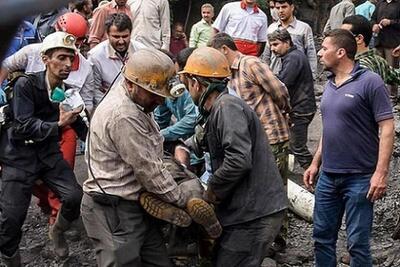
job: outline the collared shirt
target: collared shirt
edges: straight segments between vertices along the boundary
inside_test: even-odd
[[[207,23],[204,19],[203,19],[198,22],[192,26],[191,33],[190,31],[189,47],[192,47],[196,48],[198,47],[207,46],[208,41],[209,41],[213,32],[213,29],[211,25]]]
[[[400,70],[392,68],[394,67],[389,66],[386,60],[377,54],[375,49],[372,49],[356,55],[355,59],[359,62],[360,66],[368,69],[376,73],[381,76],[385,83],[391,85],[400,85]]]
[[[108,39],[95,47],[89,51],[88,56],[88,60],[92,63],[93,67],[94,85],[94,99],[95,105],[97,105],[111,85],[111,84],[120,72],[122,68],[128,59],[129,55],[136,51],[144,46],[136,42],[130,42],[128,50],[124,58],[123,59],[112,47]],[[120,75],[117,80],[121,79],[122,75]]]
[[[95,9],[93,13],[93,17],[90,29],[89,40],[88,39],[89,44],[97,44],[107,39],[105,23],[107,19],[111,14],[120,13],[124,13],[132,18],[132,14],[128,5],[126,5],[123,7],[119,7],[114,0],[113,1]]]
[[[160,195],[169,202],[176,203],[180,206],[185,203],[181,202],[182,193],[170,174],[163,165],[163,140],[158,127],[151,114],[143,112],[141,107],[134,103],[129,96],[124,84],[120,82],[115,86],[97,108],[91,122],[89,145],[90,150],[85,154],[90,157],[91,168],[96,179],[106,193],[118,196],[124,199],[137,201],[140,192],[145,190]],[[84,192],[95,192],[102,193],[89,171],[89,178],[84,182],[83,187]]]
[[[293,44],[301,51],[305,53],[309,61],[312,72],[314,78],[316,77],[317,69],[317,55],[314,42],[314,38],[312,30],[310,26],[306,23],[295,18],[289,25],[286,29],[290,34],[292,39]],[[270,50],[269,46],[267,45],[264,52],[262,56],[263,60],[267,62],[274,74],[278,74],[281,69],[282,64],[280,58],[273,54]],[[280,20],[271,24],[268,28],[268,34],[272,33],[278,29],[284,29],[284,28]]]
[[[214,28],[220,32],[224,32],[228,34],[235,39],[240,39],[255,42],[267,42],[267,30],[268,24],[267,17],[263,11],[257,8],[256,10],[253,8],[247,8],[243,9],[241,6],[241,2],[232,2],[224,5],[212,26]]]
[[[329,18],[324,28],[324,32],[327,32],[334,29],[340,28],[345,17],[351,16],[355,14],[355,6],[351,0],[343,0],[337,4],[331,9]]]
[[[4,68],[10,73],[23,70],[27,73],[37,73],[45,70],[45,66],[41,58],[40,49],[41,51],[41,43],[34,43],[36,44],[31,44],[24,47],[14,54],[3,61],[2,66]],[[67,79],[63,82],[72,88],[77,88],[84,102],[87,109],[90,110],[93,106],[94,89],[93,91],[94,81],[92,67],[89,61],[79,53],[79,66],[77,70],[72,70]]]
[[[376,8],[372,16],[371,20],[372,24],[380,23],[381,19],[390,19],[390,25],[384,27],[380,30],[378,35],[376,47],[389,48],[393,48],[397,47],[400,43],[400,0],[393,0],[389,3],[386,1],[380,1],[376,4]]]
[[[132,21],[133,25],[132,35],[132,40],[135,40],[143,44],[147,47],[152,47],[156,49],[162,49],[169,50],[171,30],[170,29],[170,12],[168,0],[128,0],[128,4],[132,12],[133,17]]]
[[[247,56],[239,54],[235,59],[231,67],[232,74],[229,86],[237,92],[237,93],[258,115],[268,138],[270,144],[275,144],[289,140],[289,127],[285,113],[290,111],[289,97],[288,92],[284,84],[278,80],[266,64],[261,62],[259,58],[252,56]]]
[[[368,0],[362,4],[358,6],[355,8],[355,12],[357,15],[361,15],[368,19],[369,20],[371,20],[371,18],[375,9],[376,8],[374,4],[373,4]]]

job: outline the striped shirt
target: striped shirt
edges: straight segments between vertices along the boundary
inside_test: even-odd
[[[266,133],[270,144],[275,144],[289,140],[289,128],[287,118],[290,108],[288,91],[284,84],[273,74],[267,64],[263,63],[259,58],[252,56],[246,56],[239,53],[231,66],[232,76],[228,86],[235,90],[240,97],[256,112]]]
[[[387,84],[392,85],[400,85],[400,69],[394,69],[393,67],[389,66],[386,60],[377,54],[375,49],[372,49],[365,52],[356,55],[355,59],[359,61],[360,66],[368,69],[376,73],[381,76],[382,80]]]

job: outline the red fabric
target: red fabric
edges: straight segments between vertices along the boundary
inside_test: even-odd
[[[184,39],[179,39],[171,38],[170,43],[170,52],[175,56],[177,56],[178,53],[185,48],[186,48],[186,44]]]
[[[49,189],[46,185],[42,183],[43,184],[35,184],[33,188],[33,195],[39,199],[37,205],[43,209],[47,210],[48,209],[50,210],[49,223],[50,225],[54,224],[56,218],[61,206],[61,203],[56,194]],[[63,128],[62,139],[60,145],[61,151],[63,155],[64,161],[65,159],[72,169],[74,168],[76,149],[76,132],[70,127],[68,126]]]
[[[236,45],[238,50],[243,54],[247,55],[258,56],[259,46],[257,43],[250,42],[242,40],[236,40],[234,41]]]
[[[80,59],[79,61],[79,56],[76,52],[74,59],[72,63],[71,70],[73,71],[77,71],[79,69]]]
[[[257,4],[256,3],[253,7],[253,11],[256,13],[260,12],[259,11],[259,8]],[[242,9],[246,9],[247,7],[246,3],[242,1],[241,3],[241,7]]]

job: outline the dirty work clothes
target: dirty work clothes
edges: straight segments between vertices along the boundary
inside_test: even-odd
[[[41,179],[47,187],[51,189],[60,199],[62,204],[61,213],[64,218],[71,222],[79,217],[79,211],[82,195],[82,190],[76,181],[75,175],[65,160],[60,159],[56,162],[54,166],[49,166],[43,163],[38,164],[34,172],[27,171],[7,165],[2,165],[1,181],[0,208],[0,251],[7,256],[13,255],[18,248],[22,233],[21,228],[24,222],[31,199],[32,189],[37,179]]]
[[[347,248],[351,256],[351,261],[350,266],[355,267],[367,267],[372,266],[372,260],[369,242],[371,234],[373,219],[373,203],[369,201],[366,197],[368,191],[372,174],[337,174],[322,172],[318,181],[315,194],[314,220],[314,229],[313,236],[315,243],[315,259],[316,267],[333,267],[337,266],[336,253],[336,244],[338,232],[341,226],[344,211],[346,214]]]
[[[311,164],[313,157],[307,146],[308,136],[308,128],[313,119],[315,114],[313,113],[310,115],[301,115],[291,114],[291,119],[292,125],[290,129],[290,152],[295,156],[295,160],[299,163],[301,167],[306,168]]]
[[[211,109],[205,128],[205,134],[211,162],[212,174],[208,182],[210,188],[221,202],[216,207],[216,213],[222,227],[248,222],[277,212],[287,208],[287,200],[282,181],[263,128],[255,112],[242,100],[229,94],[225,91],[218,96]]]
[[[245,223],[224,227],[221,237],[216,241],[215,252],[213,259],[213,266],[218,267],[224,267],[228,266],[235,267],[239,267],[243,266],[250,267],[259,267],[263,260],[268,249],[279,231],[284,217],[285,217],[286,211],[282,211]]]
[[[158,229],[156,221],[141,208],[139,203],[135,201],[129,201],[120,199],[119,203],[116,207],[103,205],[95,202],[89,195],[84,194],[81,209],[83,221],[88,235],[94,243],[97,261],[97,266],[118,267],[138,266],[145,267],[155,266],[166,267],[172,266],[168,258],[165,246]]]

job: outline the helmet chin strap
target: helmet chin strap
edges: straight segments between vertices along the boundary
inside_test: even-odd
[[[208,117],[209,113],[204,107],[206,101],[209,96],[212,92],[216,91],[220,93],[224,91],[226,87],[227,83],[224,81],[220,81],[222,82],[213,82],[209,83],[207,88],[201,95],[199,101],[199,106],[198,104],[200,114],[204,117]]]

